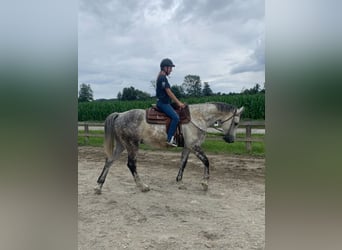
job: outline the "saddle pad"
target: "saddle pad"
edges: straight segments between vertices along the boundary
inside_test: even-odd
[[[146,121],[151,124],[165,124],[169,123],[171,119],[163,112],[162,112],[156,107],[152,107],[146,110]],[[189,122],[190,122],[191,118],[190,114],[189,107],[187,104],[184,109],[175,109],[176,113],[179,115],[180,119],[180,124],[185,124]]]

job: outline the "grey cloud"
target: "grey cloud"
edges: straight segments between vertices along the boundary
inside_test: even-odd
[[[129,28],[133,27],[136,21],[136,17],[134,14],[140,7],[142,1],[127,0],[123,1],[117,0],[98,0],[94,1],[90,0],[80,0],[80,11],[94,17],[108,32],[115,33],[119,32],[125,33]]]
[[[236,74],[240,72],[258,72],[264,68],[264,52],[262,47],[258,48],[255,41],[264,34],[263,22],[264,16],[264,2],[260,0],[232,1],[220,0],[205,0],[199,1],[175,0],[171,1],[161,0],[121,1],[115,0],[80,0],[79,13],[79,81],[86,82],[96,86],[94,93],[95,98],[110,98],[115,97],[115,93],[107,96],[105,89],[114,89],[118,92],[124,87],[132,85],[144,91],[151,92],[149,84],[155,77],[159,69],[159,62],[164,57],[170,57],[175,61],[176,67],[170,78],[171,84],[181,84],[186,74],[198,74],[203,81],[209,81],[210,86],[217,91],[224,92],[229,92],[235,82],[240,90],[245,77],[241,80],[230,73]],[[258,82],[258,79],[251,81],[246,78],[246,82]],[[255,74],[258,78],[263,76]],[[252,51],[248,56],[247,51]]]
[[[253,63],[249,64],[246,64],[235,67],[230,71],[230,73],[235,74],[237,74],[249,72],[257,72],[263,70],[264,70],[264,66],[259,64]]]
[[[240,64],[232,68],[230,72],[233,74],[243,73],[248,72],[253,72],[264,71],[265,69],[265,46],[264,39],[260,39],[258,45],[252,54],[244,61]]]
[[[183,1],[175,17],[178,20],[186,20],[190,21],[189,17],[191,17],[191,21],[194,22],[198,21],[199,19],[203,19],[203,18],[207,20],[211,18],[214,18],[217,13],[221,11],[219,10],[225,9],[230,5],[232,1],[222,0],[217,0],[211,1],[205,0],[207,1]]]
[[[241,20],[241,22],[244,22],[246,18],[251,19],[262,19],[264,15],[264,8],[265,10],[264,0],[237,1],[231,0],[208,0],[204,1],[183,1],[181,7],[180,6],[174,20],[177,20],[197,23],[205,23],[228,22],[232,20]]]

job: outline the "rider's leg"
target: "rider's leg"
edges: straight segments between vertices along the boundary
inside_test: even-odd
[[[170,104],[158,104],[158,108],[159,108],[171,118],[171,121],[167,136],[167,141],[170,142],[172,138],[176,131],[177,127],[178,124],[180,119],[178,115]]]

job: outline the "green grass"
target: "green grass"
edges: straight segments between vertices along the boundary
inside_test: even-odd
[[[78,144],[79,146],[86,145],[91,146],[102,147],[103,145],[103,139],[104,131],[102,130],[91,130],[90,129],[89,134],[99,135],[102,137],[89,137],[89,138],[88,142],[87,139],[83,136],[78,136]],[[79,131],[80,133],[84,133],[84,131]]]
[[[213,133],[207,133],[206,141],[202,144],[202,148],[205,152],[215,154],[225,154],[248,155],[265,157],[265,146],[264,142],[252,142],[252,149],[250,153],[246,149],[245,142],[241,142],[227,143],[222,139],[222,135],[217,134]],[[78,136],[78,146],[88,146],[103,147],[103,136],[99,137],[89,137],[88,142],[84,136]],[[147,145],[141,144],[140,148],[144,150],[150,150],[157,151],[161,149],[151,147]],[[171,148],[167,151],[176,152],[181,152],[183,148]],[[88,131],[92,134],[103,135],[103,131]],[[252,135],[253,138],[264,138],[264,135],[254,134],[256,135]],[[243,138],[245,134],[237,134],[237,138]]]
[[[81,146],[89,146],[102,147],[103,145],[103,138],[101,137],[90,137],[88,141],[87,141],[85,137],[78,136],[78,145]]]
[[[237,141],[233,143],[227,143],[223,140],[222,135],[214,133],[208,133],[205,141],[202,145],[203,150],[207,152],[215,153],[219,154],[222,153],[226,153],[242,155],[249,155],[260,156],[264,157],[265,155],[265,151],[264,142],[252,142],[252,149],[250,153],[246,149],[246,143],[244,142]],[[251,138],[258,138],[263,139],[265,135],[256,134],[251,136],[253,137]],[[243,138],[246,136],[243,134],[237,134],[236,137],[239,138]]]
[[[247,152],[245,142],[241,142],[227,143],[225,141],[221,140],[206,140],[202,145],[202,147],[205,152],[209,152],[218,154],[225,153],[243,155],[265,156],[264,142],[253,142],[252,145],[252,150],[251,152]]]

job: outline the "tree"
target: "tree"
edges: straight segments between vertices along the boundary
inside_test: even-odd
[[[245,94],[256,94],[262,92],[261,88],[260,90],[260,86],[257,82],[255,85],[255,86],[249,89],[242,90],[242,92],[240,93]]]
[[[151,80],[150,83],[152,88],[155,89],[156,89],[156,80]]]
[[[136,95],[138,100],[145,100],[151,97],[150,94],[137,89],[136,90]]]
[[[261,89],[260,93],[265,93],[265,82],[262,84],[264,85],[263,89]]]
[[[130,86],[132,87],[126,88],[124,88],[122,93],[121,100],[135,100],[137,99],[136,94],[134,87]]]
[[[150,94],[147,93],[140,90],[136,89],[135,88],[131,86],[131,87],[122,89],[124,90],[122,92],[122,95],[120,91],[118,94],[118,99],[123,100],[144,100],[150,98]]]
[[[88,102],[93,101],[93,92],[91,88],[90,84],[88,84],[82,83],[80,86],[78,101],[79,102]]]
[[[203,96],[212,96],[213,94],[213,92],[210,87],[208,82],[204,82],[204,85],[202,93],[203,93]]]
[[[183,87],[178,85],[175,85],[171,86],[171,89],[174,94],[177,98],[180,98],[185,97],[185,93]]]
[[[186,77],[185,75],[184,81],[182,85],[185,91],[188,96],[193,96],[198,97],[202,95],[202,89],[200,77],[196,75],[187,75]]]
[[[257,93],[261,92],[260,91],[260,85],[258,83],[254,86],[253,90]]]

